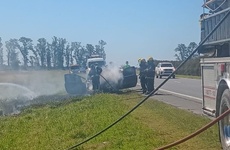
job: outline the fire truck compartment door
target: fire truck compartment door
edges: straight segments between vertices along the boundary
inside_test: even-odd
[[[210,110],[215,110],[216,102],[216,81],[215,68],[215,64],[203,64],[201,65],[202,73],[202,85],[203,103],[203,108]]]

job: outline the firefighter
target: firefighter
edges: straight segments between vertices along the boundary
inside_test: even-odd
[[[140,66],[140,70],[139,77],[140,81],[143,94],[146,93],[147,89],[146,84],[146,72],[145,71],[147,68],[146,60],[145,59],[141,59],[139,66]]]
[[[138,65],[140,65],[142,59],[140,57],[138,60]]]
[[[129,68],[130,66],[128,61],[126,61],[126,63],[123,67],[123,69]]]
[[[148,57],[150,58],[147,60],[146,77],[147,86],[147,90],[146,94],[150,94],[154,89],[154,85],[155,71],[155,65],[152,57]]]
[[[93,90],[96,91],[94,92],[99,91],[100,87],[100,75],[102,71],[102,68],[100,67],[96,64],[95,65],[91,65],[91,68],[88,75],[90,78],[92,82],[93,88]]]

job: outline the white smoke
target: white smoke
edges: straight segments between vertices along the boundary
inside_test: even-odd
[[[38,95],[51,95],[61,93],[65,91],[64,86],[64,73],[56,71],[37,71],[39,72],[34,72],[32,76],[26,86],[33,91]],[[67,73],[66,71],[65,73]]]
[[[119,82],[119,81],[123,80],[123,76],[121,68],[117,67],[119,66],[115,66],[111,64],[107,66],[108,67],[103,68],[102,74],[101,75],[106,79],[101,78],[101,81],[99,81],[103,84],[105,81],[106,83],[105,79],[111,84],[118,84]]]

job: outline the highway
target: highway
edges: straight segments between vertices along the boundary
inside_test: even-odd
[[[174,106],[178,108],[190,111],[196,114],[202,115],[202,96],[201,85],[201,81],[202,80],[198,79],[176,78],[174,79],[169,79],[156,93],[156,95],[153,95],[151,98],[155,99]],[[167,78],[163,78],[161,79],[155,78],[155,88],[165,80]],[[138,83],[137,88],[140,88],[140,83]]]
[[[174,93],[178,95],[182,95],[193,98],[194,99],[202,101],[202,95],[201,80],[199,79],[195,79],[181,78],[178,78],[174,79],[169,79],[161,88],[162,91],[169,91]],[[158,79],[157,77],[155,80],[155,87],[156,87],[163,82],[166,78]]]

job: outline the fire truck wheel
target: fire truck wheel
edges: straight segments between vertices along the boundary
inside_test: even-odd
[[[230,149],[230,118],[229,120],[230,116],[230,115],[227,116],[221,120],[220,120],[218,124],[219,126],[219,134],[221,143],[223,150],[225,150]],[[224,113],[226,111],[230,108],[230,93],[229,89],[226,89],[223,93],[223,94],[221,98],[219,113],[220,114]]]

